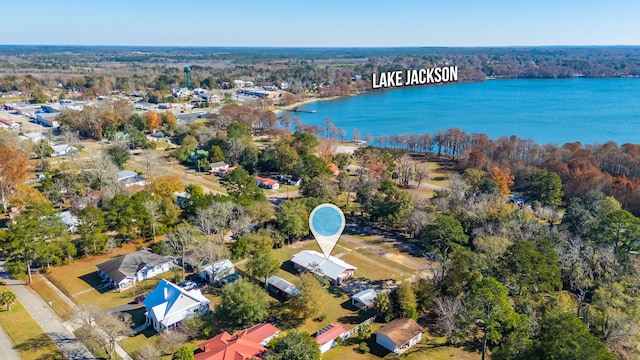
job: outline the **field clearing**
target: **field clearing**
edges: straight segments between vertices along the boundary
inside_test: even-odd
[[[65,358],[62,353],[26,310],[20,302],[16,301],[9,311],[4,309],[0,310],[0,323],[20,354],[23,359],[28,360],[39,360],[43,359],[60,360],[64,360]],[[6,287],[0,287],[0,292],[8,290]]]

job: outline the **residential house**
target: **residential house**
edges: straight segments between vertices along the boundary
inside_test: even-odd
[[[53,152],[51,156],[55,157],[58,156],[67,156],[74,153],[78,152],[78,150],[76,147],[66,144],[62,144],[60,145],[56,145],[52,146]]]
[[[88,206],[93,206],[98,207],[100,203],[102,192],[101,190],[88,190],[84,196],[76,195],[72,201],[71,207],[74,211],[78,212],[87,207]]]
[[[340,175],[339,174],[340,170],[337,165],[333,164],[335,163],[331,163],[327,165],[334,176]]]
[[[377,295],[377,292],[373,289],[367,289],[354,294],[351,298],[352,304],[362,310],[367,310],[372,306]]]
[[[381,328],[375,333],[376,337],[376,342],[380,345],[396,354],[401,354],[421,340],[423,331],[424,331],[415,321],[409,318],[402,318],[393,320]]]
[[[296,270],[300,271],[309,271],[324,276],[328,277],[333,284],[339,284],[346,280],[353,278],[356,267],[345,262],[333,256],[325,258],[324,255],[312,250],[303,250],[293,256],[292,261]]]
[[[236,88],[241,88],[245,87],[245,82],[242,80],[237,79],[233,81],[235,89]]]
[[[50,127],[58,127],[60,126],[58,121],[57,120],[59,113],[39,113],[35,115],[35,122],[43,126]]]
[[[147,140],[152,142],[156,142],[161,140],[165,140],[168,138],[167,137],[163,132],[159,131],[156,131],[146,135]]]
[[[210,168],[209,173],[212,174],[219,174],[220,171],[224,170],[229,168],[229,164],[225,163],[226,162],[218,161],[220,162],[215,162],[210,164]]]
[[[136,172],[131,170],[123,170],[118,172],[118,182],[127,187],[139,185],[137,186],[146,186],[146,179],[144,176],[140,175]]]
[[[147,250],[140,250],[133,253],[119,256],[110,260],[97,265],[99,274],[103,281],[108,283],[115,287],[116,291],[120,291],[135,286],[137,281],[149,279],[174,268],[174,263],[172,258],[155,254]]]
[[[232,167],[228,167],[230,168],[223,169],[218,172],[218,176],[223,177],[224,177],[231,172],[238,168],[238,166],[234,166]]]
[[[336,339],[339,338],[345,339],[348,338],[348,330],[343,326],[339,324],[334,322],[324,327],[317,332],[315,338],[316,343],[319,345],[321,353],[324,353],[337,345]]]
[[[72,215],[70,211],[67,210],[57,214],[57,215],[61,220],[66,227],[67,225],[67,228],[69,232],[75,232],[80,223],[78,217],[74,215]]]
[[[155,289],[146,296],[143,303],[146,309],[145,315],[146,319],[145,323],[152,326],[156,331],[161,332],[171,329],[177,328],[180,322],[184,320],[195,316],[204,314],[210,312],[210,301],[201,293],[200,289],[186,290],[164,279],[162,279]]]
[[[235,273],[235,268],[233,264],[230,260],[226,259],[222,259],[213,263],[203,266],[199,274],[200,277],[211,284],[215,284],[217,285],[227,276]]]
[[[46,137],[44,133],[25,133],[19,136],[22,139],[26,140],[30,140],[34,143],[36,143],[40,141],[41,140],[46,140]]]
[[[264,178],[256,176],[254,178],[259,187],[275,190],[279,189],[279,182],[276,180],[268,178]]]
[[[214,94],[210,96],[208,100],[210,104],[211,103],[214,104],[218,104],[220,101],[221,100],[219,95],[215,94]]]
[[[267,323],[263,323],[244,330],[233,336],[226,332],[220,334],[199,345],[199,349],[195,354],[195,360],[247,360],[260,359],[265,353],[268,342],[279,335],[280,330],[271,324]]]
[[[20,128],[20,124],[13,121],[9,119],[5,118],[0,118],[0,128],[6,129],[10,129],[15,130]]]
[[[271,292],[283,298],[293,297],[300,294],[300,290],[294,285],[288,281],[284,279],[274,275],[267,278],[266,281],[267,289]]]

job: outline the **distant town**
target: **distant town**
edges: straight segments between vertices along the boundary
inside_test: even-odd
[[[263,51],[249,57],[246,49],[224,56],[212,50],[200,64],[183,52],[159,52],[172,63],[144,62],[132,66],[130,49],[121,49],[123,68],[90,48],[72,48],[80,55],[72,66],[64,65],[69,51],[43,49],[47,62],[14,49],[0,48],[0,240],[2,283],[0,287],[0,341],[7,358],[86,359],[429,359],[549,359],[568,353],[575,359],[634,359],[638,354],[640,304],[637,300],[640,241],[640,144],[542,145],[513,136],[494,139],[449,127],[435,133],[378,136],[343,130],[326,117],[324,126],[304,124],[296,115],[307,102],[375,91],[371,75],[405,65],[418,76],[417,65],[438,65],[453,70],[450,59],[456,56],[455,81],[480,81],[489,77],[638,76],[638,49],[535,49],[523,56],[538,59],[535,68],[511,57],[522,49],[404,49],[398,57],[386,50],[325,50],[319,53]],[[310,211],[326,202],[340,207],[347,224],[330,256],[325,256],[310,234]],[[591,60],[590,65],[550,65],[574,56]]]

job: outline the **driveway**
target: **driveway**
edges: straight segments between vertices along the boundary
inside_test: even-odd
[[[0,276],[6,284],[9,289],[15,293],[16,297],[33,318],[61,350],[67,359],[77,360],[92,359],[96,359],[92,354],[59,319],[42,299],[30,289],[18,280],[11,278],[4,268],[4,262],[0,264]]]

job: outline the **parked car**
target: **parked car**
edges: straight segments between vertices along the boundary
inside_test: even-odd
[[[188,281],[181,283],[179,286],[186,290],[190,290],[195,288],[197,285],[195,282],[191,281]]]

